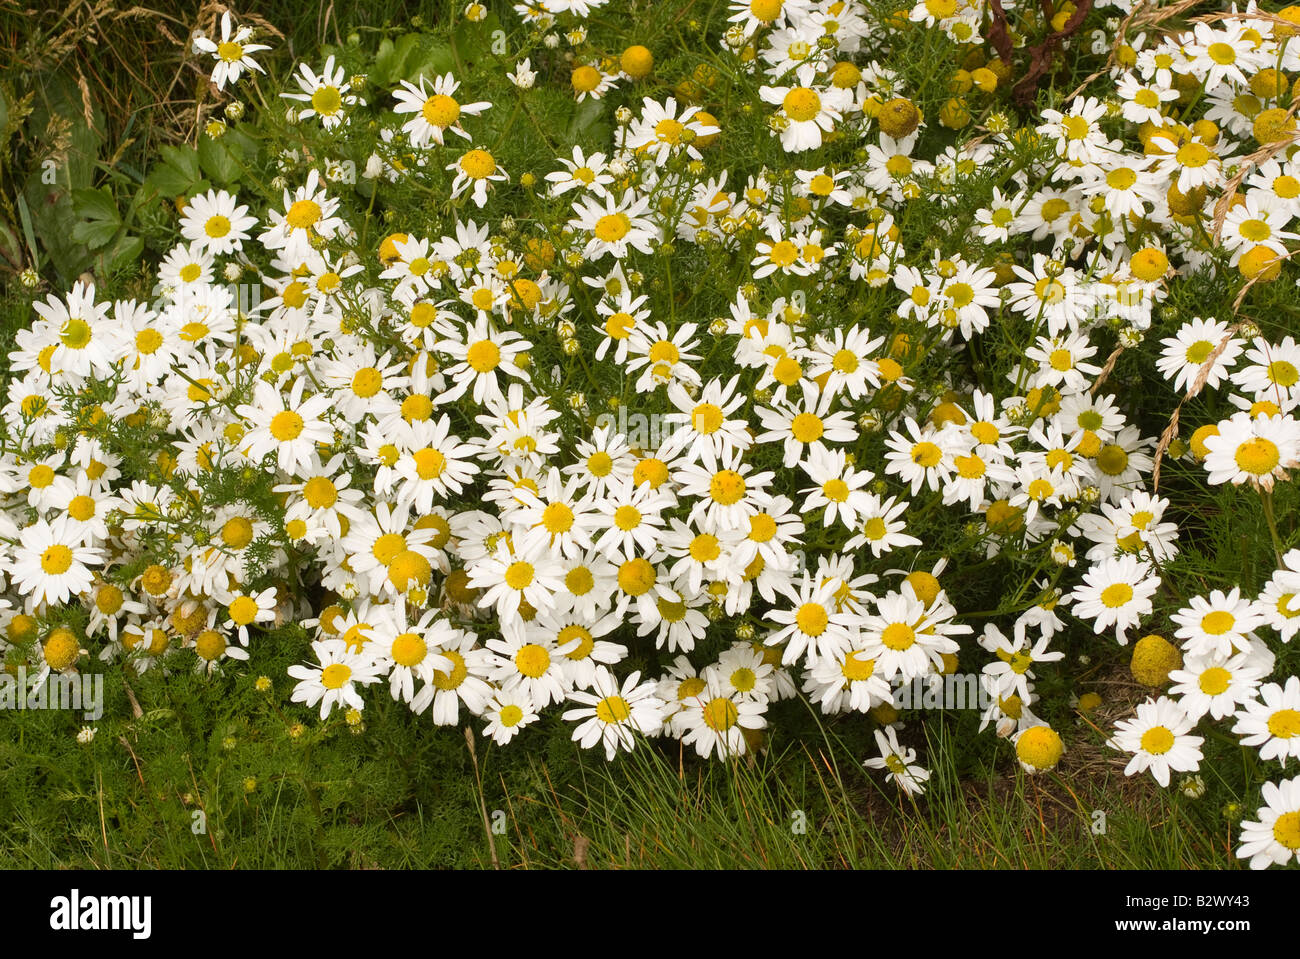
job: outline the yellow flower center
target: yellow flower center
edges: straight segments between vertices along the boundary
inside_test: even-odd
[[[313,201],[304,199],[294,202],[291,206],[286,216],[286,221],[292,229],[308,229],[320,220],[322,213],[320,206]]]
[[[1142,734],[1140,745],[1145,752],[1156,755],[1167,753],[1175,745],[1175,735],[1165,726],[1154,726]]]
[[[1235,617],[1230,611],[1216,610],[1205,615],[1201,622],[1201,627],[1204,632],[1210,635],[1222,635],[1233,629],[1235,625]]]
[[[593,232],[596,237],[605,243],[612,243],[620,240],[627,235],[631,228],[631,223],[626,214],[620,212],[602,216],[596,221]]]
[[[782,106],[785,113],[792,120],[798,122],[806,122],[814,119],[821,110],[821,101],[819,95],[812,89],[801,87],[791,89],[784,97]]]
[[[1118,608],[1126,604],[1133,598],[1134,592],[1131,586],[1126,583],[1115,583],[1105,588],[1100,595],[1100,599],[1103,605],[1109,608]]]
[[[631,716],[631,706],[621,697],[616,695],[607,697],[599,701],[595,708],[596,717],[601,721],[607,724],[617,724],[623,722]]]
[[[327,689],[336,690],[341,688],[350,680],[352,673],[351,668],[345,664],[336,663],[325,667],[321,672],[320,681],[323,687]]]
[[[1293,852],[1300,850],[1300,811],[1291,811],[1278,816],[1273,828],[1273,835],[1276,841],[1289,850]]]
[[[614,523],[619,530],[628,531],[635,529],[640,525],[642,515],[640,511],[631,505],[625,505],[617,508],[614,513]]]
[[[315,91],[311,96],[310,102],[313,110],[318,114],[324,116],[333,116],[341,110],[342,104],[342,97],[337,87],[331,86],[324,86]]]
[[[1270,733],[1275,737],[1283,739],[1290,739],[1300,735],[1300,711],[1292,709],[1282,709],[1273,713],[1269,718],[1267,724]]]
[[[244,50],[242,45],[233,41],[225,41],[217,45],[217,55],[220,60],[226,63],[234,63],[240,61],[244,55]]]
[[[406,632],[395,638],[392,645],[391,654],[394,661],[400,666],[411,667],[416,665],[423,661],[427,653],[427,644],[421,636],[413,632]]]
[[[905,623],[891,623],[882,631],[881,638],[882,643],[888,648],[895,651],[902,651],[911,648],[916,640],[916,633],[910,625]]]
[[[242,550],[252,542],[254,535],[254,529],[252,523],[245,517],[233,517],[224,524],[221,531],[221,539],[227,547],[233,550]]]
[[[642,558],[634,558],[621,564],[618,573],[618,583],[621,590],[630,596],[639,596],[648,592],[654,585],[657,579],[654,566],[648,561]]]
[[[435,94],[426,100],[421,109],[421,115],[432,127],[445,128],[455,123],[458,119],[461,111],[459,103],[452,97],[440,94]]]
[[[708,727],[716,732],[727,730],[736,724],[738,720],[738,711],[736,705],[727,697],[716,697],[703,707],[702,714],[703,720]]]
[[[297,439],[304,429],[304,421],[296,411],[286,410],[278,413],[271,420],[269,430],[273,438],[281,442],[289,442]]]
[[[464,154],[460,161],[460,169],[467,177],[477,180],[484,179],[496,172],[496,163],[491,154],[485,150],[475,149]]]
[[[820,603],[805,603],[798,610],[795,617],[795,624],[803,634],[812,637],[819,637],[827,628],[829,621],[829,616],[825,608]]]
[[[710,482],[710,496],[716,502],[725,506],[733,505],[742,499],[746,491],[745,479],[736,471],[723,469],[715,473]]]
[[[45,549],[41,555],[40,564],[43,571],[48,575],[57,576],[67,572],[73,561],[73,553],[68,547],[61,544],[54,544]]]
[[[228,610],[231,619],[237,626],[246,626],[253,622],[259,610],[258,604],[252,597],[240,596],[233,600],[229,605]]]
[[[1231,678],[1231,672],[1221,667],[1211,667],[1203,672],[1199,677],[1198,684],[1201,691],[1210,696],[1218,696],[1228,689]]]
[[[520,673],[527,677],[535,679],[540,677],[549,669],[551,662],[550,654],[545,648],[537,644],[524,644],[515,655],[515,664]]]
[[[434,670],[432,680],[435,687],[440,690],[450,690],[458,688],[468,675],[468,668],[463,656],[456,650],[440,650],[441,655],[452,661],[453,667],[450,673],[439,670]]]
[[[498,346],[490,340],[482,340],[471,345],[467,351],[467,364],[478,373],[486,373],[495,369],[501,361],[501,352]]]
[[[510,564],[505,571],[504,580],[507,586],[514,590],[520,591],[532,584],[535,574],[535,570],[532,564],[524,561],[517,561]]]

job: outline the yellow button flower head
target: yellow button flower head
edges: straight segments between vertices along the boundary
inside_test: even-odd
[[[1032,774],[1048,771],[1056,767],[1064,751],[1064,746],[1060,736],[1050,726],[1038,725],[1022,731],[1015,739],[1017,757],[1023,769]]]

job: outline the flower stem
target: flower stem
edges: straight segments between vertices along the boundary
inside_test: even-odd
[[[1278,568],[1283,566],[1282,551],[1274,513],[1272,491],[1260,489],[1260,494],[1265,520],[1269,530]]]

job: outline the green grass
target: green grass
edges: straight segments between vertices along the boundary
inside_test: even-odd
[[[58,711],[10,713],[0,727],[0,866],[14,868],[794,868],[1234,868],[1230,824],[1221,814],[1227,791],[1216,781],[1199,801],[1122,774],[1122,760],[1098,748],[1099,735],[1077,727],[1058,773],[1033,778],[1020,772],[1005,749],[974,760],[955,747],[954,728],[964,717],[933,714],[909,722],[901,740],[920,749],[933,773],[925,795],[913,802],[859,763],[874,752],[866,722],[852,716],[821,727],[802,702],[786,702],[772,711],[778,729],[767,752],[752,760],[703,763],[666,741],[649,745],[610,763],[569,743],[570,726],[550,715],[504,750],[478,740],[472,752],[459,729],[438,728],[385,697],[375,697],[358,732],[337,717],[321,725],[287,700],[288,682],[280,679],[270,694],[256,691],[257,655],[247,675],[208,682],[186,673],[106,676],[106,713],[90,746],[74,741],[81,717]]]
[[[771,749],[753,762],[703,764],[665,741],[609,764],[569,742],[570,727],[551,714],[509,748],[470,747],[458,729],[437,729],[376,689],[368,696],[364,730],[351,731],[337,715],[326,724],[289,702],[285,665],[300,659],[306,642],[291,631],[254,643],[253,662],[238,676],[207,681],[187,673],[183,657],[170,677],[106,672],[106,716],[92,745],[74,740],[82,720],[64,713],[13,713],[0,720],[0,865],[43,868],[566,867],[1236,868],[1232,824],[1222,811],[1255,791],[1264,775],[1253,766],[1205,762],[1208,793],[1197,801],[1123,774],[1123,757],[1102,748],[1103,734],[1067,714],[1049,716],[1071,747],[1058,773],[1034,779],[1017,770],[1008,747],[988,734],[974,740],[971,715],[909,715],[903,739],[934,773],[926,795],[913,804],[859,765],[875,752],[870,722],[856,715],[821,723],[798,701],[773,709]],[[14,279],[35,258],[15,202],[58,137],[79,138],[88,155],[82,186],[135,183],[164,143],[194,142],[207,91],[174,42],[192,27],[197,13],[187,4],[76,3],[27,17],[13,0],[0,0],[0,92],[11,106],[30,94],[33,125],[5,131],[12,147],[0,153],[0,368],[15,333],[31,320],[31,296]],[[1228,489],[1208,500],[1199,470],[1166,460],[1161,488],[1186,535],[1169,581],[1205,591],[1240,583],[1252,590],[1271,573],[1272,548],[1255,501]],[[268,63],[281,73],[293,57],[313,56],[322,44],[344,45],[354,30],[367,52],[386,36],[441,23],[458,4],[321,0],[314,4],[249,1],[238,8],[286,32]],[[1094,683],[1108,694],[1103,729],[1147,693],[1123,679],[1124,651],[1101,646],[1077,623],[1060,642],[1073,658],[1086,649],[1099,661],[1079,676],[1053,671],[1039,681],[1045,700],[1060,703]],[[1159,434],[1176,399],[1151,368],[1149,348],[1122,355],[1105,389],[1157,398],[1136,419],[1146,436]],[[944,583],[962,611],[998,606],[1000,583],[1032,574],[1013,556],[951,570]],[[1178,283],[1152,335],[1165,335],[1192,314],[1228,316],[1236,290],[1207,273]],[[502,141],[508,170],[544,172],[553,152],[529,137],[507,138],[513,115],[504,108],[488,115],[481,128]],[[1254,287],[1245,308],[1272,339],[1295,325],[1296,308],[1285,284]],[[143,209],[132,226],[153,254],[175,238],[172,222]],[[60,237],[51,229],[40,234],[43,295],[69,281],[47,248]],[[747,119],[732,110],[738,138],[775,157],[760,112]],[[854,319],[891,310],[888,291],[862,294],[847,305]],[[1286,485],[1275,504],[1289,543],[1295,542],[1296,490]],[[907,234],[926,235],[940,211],[918,202],[907,209]],[[1225,402],[1203,398],[1183,412],[1194,425],[1224,413]],[[996,375],[998,345],[991,342],[970,349],[980,375]],[[944,99],[944,76],[934,71],[916,88],[927,103]],[[687,53],[661,62],[665,77],[686,76],[694,64]],[[681,306],[705,316],[726,311],[706,294]],[[966,535],[954,517],[934,540],[954,544]],[[274,679],[274,693],[258,693],[252,683],[259,673]],[[88,114],[89,122],[64,129],[56,118]],[[1294,671],[1296,651],[1287,649],[1278,672]],[[1067,90],[1080,78],[1068,71],[1057,81]],[[701,274],[726,273],[699,257]]]

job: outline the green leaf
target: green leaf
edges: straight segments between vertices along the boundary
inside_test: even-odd
[[[96,189],[80,189],[72,191],[73,211],[80,222],[74,224],[71,231],[72,239],[87,246],[92,251],[108,244],[121,226],[120,215],[111,192],[106,186]]]
[[[107,187],[102,187],[97,189],[79,189],[72,192],[74,210],[79,217],[94,220],[110,221],[115,227],[120,221],[115,200]]]
[[[124,269],[131,264],[139,260],[144,253],[144,242],[141,237],[124,234],[112,248],[108,254],[109,272],[116,272]]]
[[[72,239],[83,244],[91,250],[96,250],[106,245],[118,231],[118,223],[101,220],[88,220],[74,224],[71,231]]]
[[[241,171],[239,162],[225,143],[207,136],[200,139],[197,155],[199,164],[210,180],[224,184],[232,184],[238,181]]]
[[[577,142],[583,134],[593,127],[603,114],[606,105],[604,100],[588,98],[577,105],[567,130],[567,135],[570,141]]]
[[[91,188],[96,172],[96,165],[104,141],[100,131],[104,120],[98,107],[92,105],[91,123],[87,123],[80,91],[75,82],[63,74],[55,73],[47,78],[26,119],[27,134],[36,142],[46,142],[50,131],[61,124],[71,124],[70,136],[65,149],[58,150],[34,167],[23,186],[23,193],[30,216],[33,236],[39,237],[43,253],[66,282],[74,278],[90,263],[91,255],[84,243],[73,236],[73,229],[79,218],[74,208],[73,191]]]
[[[195,188],[201,177],[199,155],[193,148],[170,146],[164,146],[161,150],[163,162],[152,170],[145,182],[160,194],[172,197],[185,195]]]
[[[441,43],[432,43],[425,35],[412,33],[401,36],[395,42],[386,38],[379,46],[371,76],[374,81],[381,86],[392,86],[402,80],[417,83],[420,76],[431,78],[453,69],[455,60],[449,45]]]

